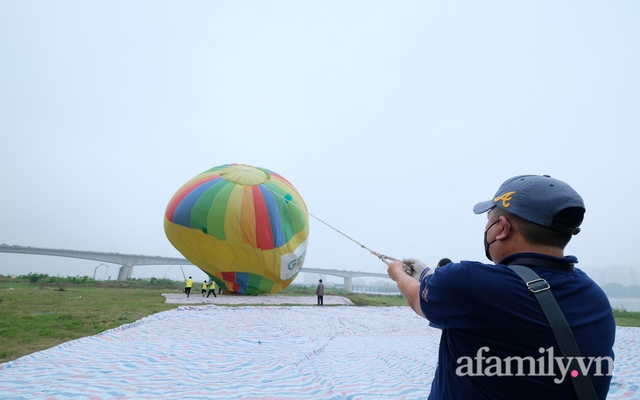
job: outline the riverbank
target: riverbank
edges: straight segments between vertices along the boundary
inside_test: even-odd
[[[613,309],[618,310],[624,310],[632,312],[640,312],[640,298],[626,297],[628,298],[616,298],[610,297],[609,300],[611,305]]]

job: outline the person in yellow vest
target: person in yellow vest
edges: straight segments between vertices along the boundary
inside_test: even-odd
[[[206,292],[207,292],[207,288],[208,284],[207,284],[206,280],[202,283],[201,287],[201,291],[202,297],[204,297]]]
[[[216,284],[214,280],[211,280],[209,287],[209,289],[206,297],[208,298],[210,294],[213,294],[215,298],[216,297],[217,297],[215,292],[216,288]]]
[[[187,298],[189,298],[191,289],[193,284],[193,281],[191,276],[188,276],[190,277],[186,280],[185,289],[185,293],[187,294]]]

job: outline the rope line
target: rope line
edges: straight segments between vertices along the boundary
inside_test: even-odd
[[[398,261],[398,259],[379,253],[369,248],[363,244],[352,238],[343,232],[319,218],[289,199],[286,198],[265,185],[264,186],[275,195],[283,199],[288,203],[290,203],[297,207],[308,215],[340,234],[346,238],[357,244],[362,248],[368,251],[375,256],[388,265],[393,261]]]

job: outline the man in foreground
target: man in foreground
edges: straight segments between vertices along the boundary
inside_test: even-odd
[[[582,271],[573,266],[579,261],[573,256],[564,256],[564,248],[573,236],[579,232],[585,211],[583,200],[568,184],[546,176],[525,175],[512,178],[504,182],[492,199],[478,204],[473,208],[476,214],[489,212],[484,234],[485,255],[496,264],[467,261],[451,263],[431,271],[415,258],[392,262],[387,271],[413,310],[442,329],[438,364],[431,388],[429,399],[578,399],[572,380],[580,374],[588,374],[598,399],[606,399],[612,375],[615,323],[609,302],[602,290]],[[570,327],[583,359],[579,368],[568,370],[570,359],[563,357],[550,325],[539,303],[522,278],[509,268],[509,264],[529,267],[548,283],[551,291]]]

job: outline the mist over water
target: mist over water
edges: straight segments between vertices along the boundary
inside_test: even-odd
[[[624,265],[615,265],[604,267],[593,267],[578,265],[578,267],[588,274],[593,280],[601,286],[605,286],[608,284],[619,284],[623,286],[640,285],[640,269],[639,267]]]
[[[640,298],[615,298],[609,297],[609,300],[613,309],[625,310],[635,312],[640,312]]]

